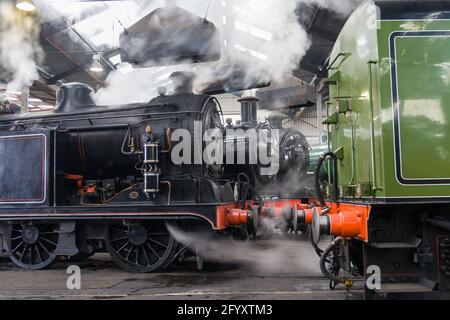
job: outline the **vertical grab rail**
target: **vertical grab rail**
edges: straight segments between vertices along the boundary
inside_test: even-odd
[[[375,195],[376,191],[381,190],[377,185],[376,159],[375,137],[374,118],[373,120],[374,114],[373,89],[373,78],[372,65],[376,65],[377,61],[372,60],[368,61],[369,77],[369,114],[370,120],[369,122],[371,138],[371,176],[373,185],[372,188],[372,194]]]

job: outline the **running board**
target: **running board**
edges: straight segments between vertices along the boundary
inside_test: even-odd
[[[370,242],[367,244],[375,248],[386,249],[399,249],[416,248],[420,245],[421,241],[421,239],[413,237],[401,242]]]
[[[415,293],[432,292],[434,287],[435,287],[435,283],[431,281],[423,278],[420,282],[414,282],[392,283],[382,283],[380,289],[374,290],[379,293]]]

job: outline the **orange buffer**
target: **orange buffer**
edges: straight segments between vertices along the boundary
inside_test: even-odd
[[[269,217],[276,220],[285,220],[288,218],[292,218],[293,212],[299,212],[311,207],[307,204],[302,204],[300,200],[275,200],[273,201],[269,200],[264,202],[264,206],[258,215],[258,209],[252,201],[247,202],[244,211],[240,204],[230,204],[217,206],[217,229],[222,230],[231,226],[248,225],[256,228],[259,223],[259,216],[265,217]]]
[[[304,213],[304,224],[310,225],[311,223],[312,225],[313,214],[314,208],[305,208],[307,209],[303,209]],[[320,215],[322,211],[322,208],[318,207],[316,208],[319,214]]]
[[[369,218],[371,207],[368,205],[359,205],[340,203],[339,204],[333,203],[328,204],[330,210],[326,215],[322,215],[316,210],[317,213],[313,213],[313,232],[320,232],[320,234],[324,234],[349,238],[355,237],[368,242],[368,230],[367,223]]]
[[[241,209],[239,205],[235,204],[231,204],[229,205],[223,205],[217,207],[217,226],[219,230],[222,230],[232,226],[237,226],[246,225],[250,227],[257,228],[259,221],[259,216],[257,207],[253,207],[249,209]]]
[[[249,219],[249,210],[235,209],[228,209],[226,213],[226,217],[227,225],[237,226],[241,225],[245,225],[248,223]]]

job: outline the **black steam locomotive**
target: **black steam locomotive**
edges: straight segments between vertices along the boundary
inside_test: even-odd
[[[9,109],[0,114],[0,228],[2,248],[15,264],[25,269],[40,269],[46,267],[59,256],[78,258],[107,250],[118,265],[127,270],[135,272],[150,272],[166,267],[173,259],[178,245],[166,227],[171,223],[188,230],[203,226],[222,234],[244,229],[250,234],[258,228],[258,219],[269,195],[271,200],[285,196],[273,191],[281,188],[263,189],[268,184],[282,184],[288,172],[302,173],[306,170],[309,148],[302,134],[293,130],[281,130],[279,142],[280,171],[272,176],[262,176],[257,165],[242,166],[213,163],[195,162],[195,154],[190,155],[192,163],[174,163],[172,156],[175,147],[184,141],[173,139],[177,129],[184,129],[191,134],[200,130],[200,136],[211,129],[223,133],[228,140],[219,102],[213,97],[205,94],[192,94],[192,75],[176,72],[172,77],[176,89],[170,96],[161,90],[161,94],[148,103],[117,106],[97,106],[91,99],[92,89],[87,85],[76,83],[62,85],[58,90],[56,106],[52,112],[26,113],[13,112]],[[269,123],[257,124],[253,115],[241,122],[240,127],[274,130]],[[200,150],[204,150],[207,144],[203,140]],[[239,137],[233,137],[232,143],[238,143]],[[246,149],[254,142],[246,141]],[[251,105],[251,115],[257,109]]]

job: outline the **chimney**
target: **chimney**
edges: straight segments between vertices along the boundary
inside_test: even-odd
[[[183,72],[179,71],[181,72],[175,72],[171,74],[169,78],[173,81],[174,89],[174,93],[175,95],[182,94],[193,94],[193,86],[194,80],[196,76],[195,73],[189,72]]]
[[[243,123],[255,125],[257,124],[257,104],[259,100],[257,98],[253,97],[247,97],[237,100],[240,102],[241,106],[241,123]]]

